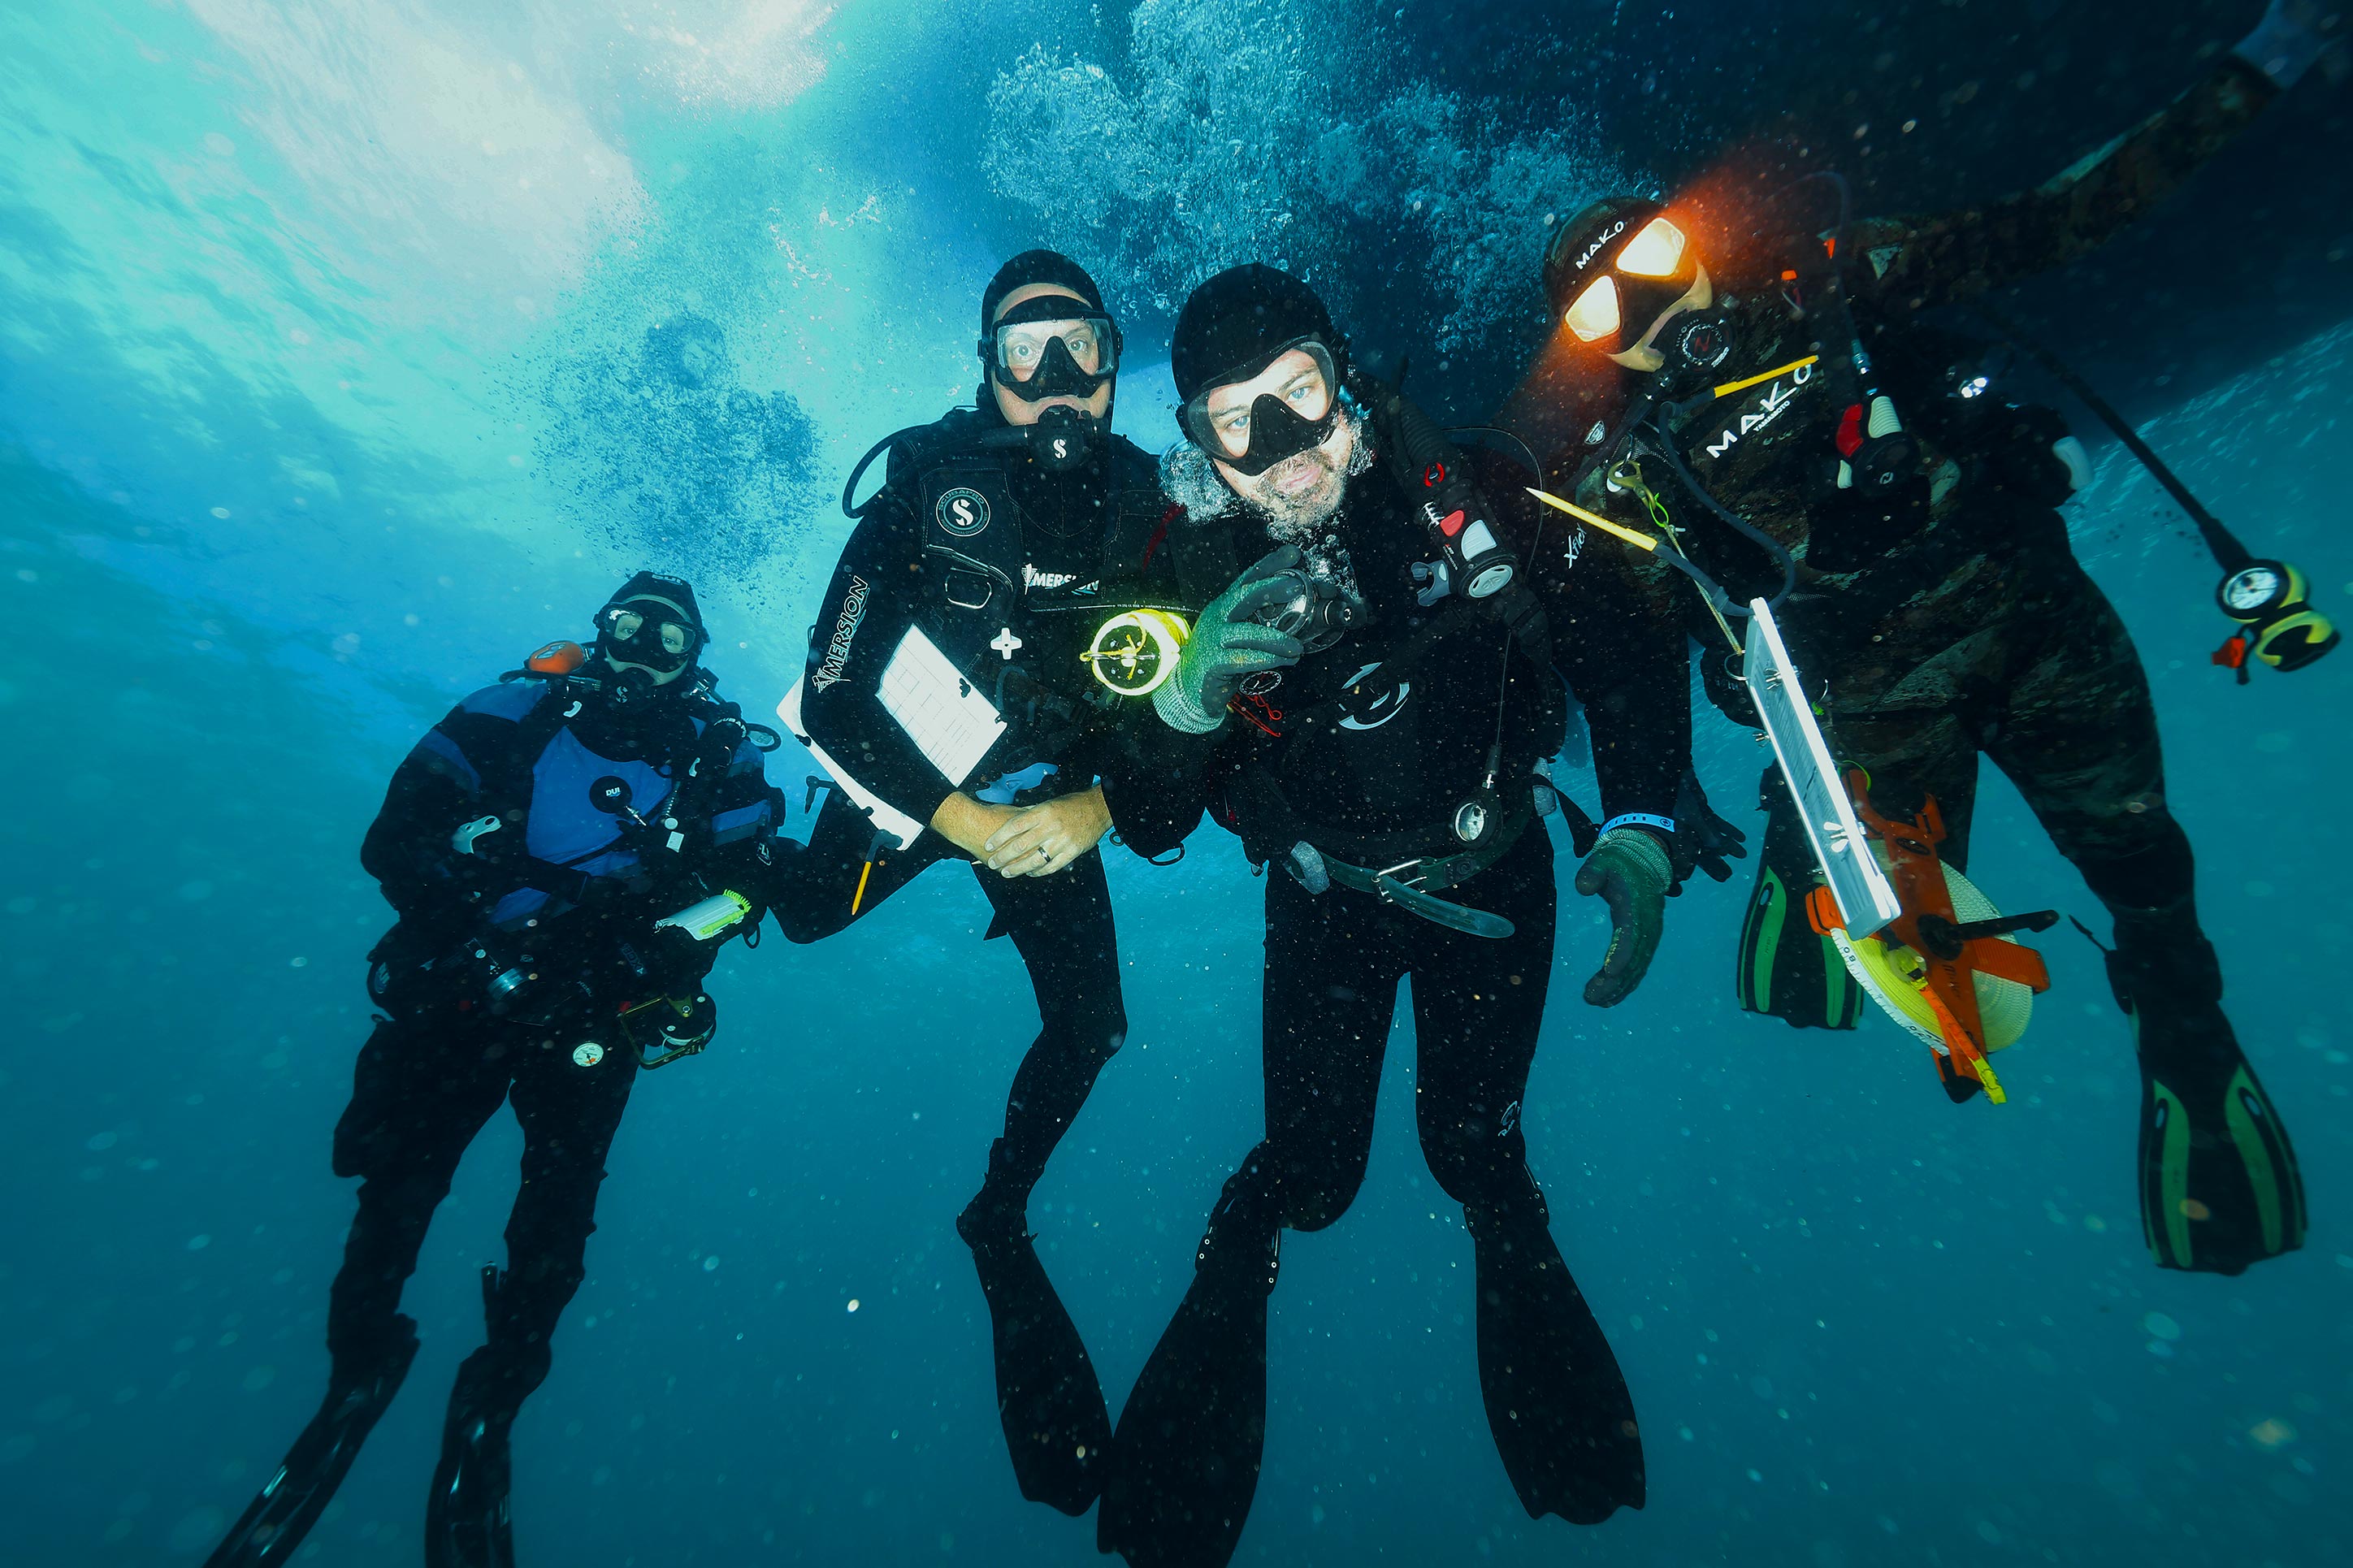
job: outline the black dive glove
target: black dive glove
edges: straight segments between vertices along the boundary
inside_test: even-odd
[[[1600,968],[1588,982],[1582,994],[1589,1005],[1608,1008],[1624,1000],[1640,985],[1654,955],[1663,930],[1663,904],[1672,875],[1667,849],[1652,833],[1629,826],[1606,832],[1578,870],[1574,887],[1582,895],[1602,897],[1609,909],[1614,930]]]
[[[1677,826],[1669,850],[1672,878],[1668,896],[1678,896],[1694,869],[1702,870],[1718,883],[1727,881],[1732,874],[1730,860],[1746,858],[1746,833],[1714,812],[1694,773],[1687,769],[1679,784],[1674,818]]]

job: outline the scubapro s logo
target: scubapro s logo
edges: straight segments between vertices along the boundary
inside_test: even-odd
[[[956,538],[971,538],[985,531],[990,521],[990,508],[985,497],[970,488],[958,487],[942,494],[935,507],[936,521],[943,530]]]

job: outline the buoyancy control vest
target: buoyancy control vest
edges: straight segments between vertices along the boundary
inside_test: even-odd
[[[899,489],[915,509],[927,579],[939,584],[916,609],[916,622],[960,674],[1009,718],[1027,717],[1050,752],[1058,735],[1076,731],[1121,700],[1092,679],[1078,658],[1036,657],[1045,647],[1071,638],[1024,637],[1029,616],[1071,617],[1079,647],[1102,621],[1124,611],[1146,607],[1193,614],[1223,589],[1239,569],[1223,530],[1191,527],[1161,490],[1156,461],[1124,437],[1101,436],[1104,524],[1095,542],[1094,572],[1042,573],[1032,561],[1038,526],[1020,501],[1011,469],[1034,435],[1030,427],[1003,426],[975,409],[957,409],[934,424],[895,433],[860,460],[850,485],[878,452],[888,451],[884,488]],[[844,509],[860,517],[871,502]]]
[[[1380,663],[1366,667],[1326,700],[1285,715],[1275,756],[1258,752],[1243,760],[1222,790],[1217,813],[1255,862],[1282,864],[1314,892],[1329,879],[1357,886],[1436,922],[1489,936],[1509,931],[1508,922],[1437,900],[1431,895],[1462,884],[1507,852],[1537,814],[1538,763],[1554,750],[1566,724],[1566,694],[1555,672],[1546,617],[1525,580],[1482,599],[1450,593],[1414,627],[1388,644]],[[1377,714],[1416,678],[1427,681],[1430,659],[1461,657],[1453,637],[1481,626],[1495,627],[1509,638],[1508,658],[1526,659],[1538,679],[1539,707],[1517,724],[1505,724],[1499,710],[1493,729],[1480,723],[1478,781],[1425,822],[1398,830],[1366,832],[1316,819],[1297,803],[1309,797],[1293,776],[1314,731],[1335,726],[1363,731],[1380,726]],[[1402,533],[1412,529],[1413,514],[1404,478],[1381,463],[1366,479],[1398,487],[1394,521]],[[1376,402],[1368,420],[1372,439],[1386,452],[1396,439]],[[1315,658],[1358,658],[1357,645],[1344,643]],[[1279,731],[1245,710],[1242,718],[1271,737]],[[1492,665],[1482,665],[1479,690],[1493,690]],[[1422,542],[1416,533],[1397,553],[1416,555]]]
[[[479,760],[484,813],[452,835],[450,853],[481,859],[512,884],[487,912],[493,925],[509,926],[586,902],[599,879],[644,889],[649,898],[676,902],[693,889],[708,852],[752,837],[766,824],[760,804],[723,807],[724,784],[731,776],[760,768],[754,730],[772,746],[775,732],[744,722],[736,705],[718,700],[705,682],[635,722],[649,726],[635,757],[609,758],[573,731],[593,696],[595,682],[575,675],[517,677],[465,700],[468,710],[512,720],[515,731],[497,756]]]

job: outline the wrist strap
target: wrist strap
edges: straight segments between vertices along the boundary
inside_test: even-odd
[[[1676,826],[1672,818],[1647,813],[1629,812],[1611,817],[1601,826],[1600,832],[1605,835],[1620,826],[1640,826],[1652,828],[1672,838],[1676,831]]]

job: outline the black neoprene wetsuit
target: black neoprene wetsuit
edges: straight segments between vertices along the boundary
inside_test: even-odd
[[[1670,447],[1714,500],[1778,541],[1798,558],[1798,583],[1778,617],[1809,684],[1825,682],[1828,742],[1896,802],[1934,795],[1947,827],[1943,859],[1966,869],[1980,754],[2000,766],[2116,921],[2111,976],[2136,1025],[2145,1079],[2144,1164],[2148,1173],[2182,1167],[2153,1157],[2175,1102],[2220,1126],[2224,1100],[2262,1100],[2220,1002],[2221,971],[2194,910],[2192,848],[2168,805],[2155,708],[2145,671],[2120,616],[2073,555],[2058,506],[2072,493],[2066,470],[2051,454],[2057,416],[1987,394],[1949,334],[1918,316],[2063,264],[2092,249],[2175,190],[2278,95],[2269,78],[2230,56],[2211,75],[2127,134],[2034,190],[1936,217],[1856,220],[1836,248],[1852,333],[1830,306],[1823,239],[1792,234],[1762,274],[1720,285],[1736,295],[1723,323],[1730,352],[1699,381],[1738,390],[1710,398],[1704,384],[1672,388],[1683,409],[1606,453],[1582,437],[1620,424],[1619,406],[1568,401],[1541,363],[1498,417],[1537,440],[1556,488],[1583,473],[1578,500],[1646,532],[1653,520],[1610,468],[1630,457],[1698,559],[1741,601],[1779,587],[1778,568],[1718,521],[1672,472]],[[1772,816],[1740,957],[1742,1004],[1804,1026],[1853,1026],[1860,1004],[1827,941],[1810,937],[1799,911],[1814,872],[1786,793],[1768,769],[1763,795]],[[2300,1245],[2304,1203],[2292,1156],[2265,1104],[2245,1115],[2265,1129],[2248,1184],[2143,1194],[2152,1247],[2166,1265],[2234,1272],[2249,1259]],[[1854,384],[1838,373],[1859,341],[1903,419],[1918,455],[1885,486],[1841,484],[1841,455],[1856,432]],[[1662,553],[1642,557],[1602,538],[1646,584],[1657,614],[1685,627],[1700,646],[1710,697],[1737,724],[1757,723],[1745,690],[1728,673],[1724,637]],[[2194,1245],[2183,1203],[2212,1219]]]
[[[1354,478],[1332,532],[1372,619],[1270,683],[1250,681],[1201,777],[1211,809],[1240,833],[1252,856],[1289,846],[1261,838],[1245,774],[1273,778],[1311,843],[1337,855],[1351,837],[1441,827],[1482,783],[1491,749],[1502,735],[1501,797],[1514,809],[1532,795],[1535,762],[1559,749],[1565,721],[1558,678],[1509,641],[1503,626],[1454,599],[1419,605],[1407,567],[1429,556],[1413,510],[1382,465]],[[1451,1196],[1472,1206],[1516,1204],[1528,1192],[1515,1131],[1496,1158],[1467,1161],[1448,1146],[1449,1130],[1496,1121],[1517,1100],[1535,1044],[1551,960],[1554,899],[1551,843],[1538,817],[1495,862],[1443,895],[1458,903],[1506,914],[1518,930],[1501,942],[1458,935],[1342,887],[1311,898],[1287,876],[1268,876],[1267,1064],[1271,1144],[1277,1151],[1287,1224],[1312,1229],[1336,1220],[1352,1198],[1370,1131],[1369,1101],[1377,1072],[1346,1090],[1315,1064],[1377,1064],[1399,978],[1415,974],[1418,1051],[1424,1062],[1475,1036],[1497,1067],[1465,1078],[1461,1097],[1440,1093],[1425,1079],[1419,1095],[1426,1154]],[[1614,576],[1570,555],[1574,533],[1527,513],[1498,513],[1528,564],[1526,577],[1546,609],[1556,669],[1585,709],[1605,817],[1637,812],[1671,819],[1689,747],[1689,702],[1677,633],[1626,606]],[[1455,620],[1396,682],[1364,674],[1439,614]],[[1206,526],[1231,530],[1236,557],[1252,560],[1271,543],[1261,521],[1238,511]],[[1517,973],[1504,1003],[1459,978]],[[1335,716],[1329,705],[1353,687],[1351,710]],[[1338,1109],[1360,1093],[1365,1115]],[[1296,1118],[1277,1119],[1276,1105],[1297,1106]],[[1333,963],[1353,980],[1326,978]]]
[[[1552,841],[1534,814],[1488,864],[1440,896],[1511,921],[1502,940],[1466,934],[1337,883],[1317,894],[1278,868],[1267,872],[1264,993],[1265,1137],[1225,1186],[1188,1294],[1121,1422],[1101,1544],[1150,1561],[1150,1535],[1206,1505],[1224,1511],[1215,1547],[1186,1561],[1216,1562],[1239,1535],[1250,1489],[1214,1479],[1255,1470],[1263,1384],[1264,1303],[1280,1229],[1322,1229],[1346,1212],[1365,1174],[1382,1061],[1401,980],[1413,981],[1417,1124],[1428,1165],[1479,1237],[1482,1370],[1497,1445],[1531,1509],[1595,1519],[1642,1500],[1641,1463],[1630,1400],[1605,1339],[1567,1279],[1527,1156],[1520,1101],[1536,1047],[1554,958],[1556,901]],[[1435,854],[1464,801],[1481,792],[1501,728],[1500,780],[1489,806],[1524,812],[1535,788],[1534,764],[1560,747],[1565,714],[1555,674],[1509,640],[1502,622],[1454,598],[1420,605],[1407,569],[1430,558],[1418,518],[1384,463],[1353,478],[1328,535],[1310,552],[1354,584],[1372,618],[1293,668],[1246,681],[1200,783],[1210,809],[1239,832],[1251,858],[1282,862],[1295,836],[1350,862],[1417,830]],[[1553,662],[1586,710],[1605,812],[1672,816],[1689,754],[1689,699],[1681,634],[1629,607],[1613,575],[1572,559],[1573,532],[1520,513],[1496,513],[1547,616]],[[1235,558],[1253,561],[1272,544],[1262,522],[1237,509],[1197,527],[1230,530]],[[1399,677],[1379,672],[1434,615],[1449,619]],[[1543,1389],[1517,1381],[1541,1363]],[[1270,780],[1283,806],[1269,820]]]
[[[1183,837],[1154,780],[1187,751],[1140,703],[1113,699],[1094,683],[1082,657],[1103,619],[1139,595],[1173,605],[1182,598],[1175,553],[1158,546],[1166,510],[1150,458],[1113,437],[1082,468],[1058,475],[1032,463],[1021,447],[987,445],[1008,430],[990,404],[905,435],[835,569],[812,639],[801,710],[807,735],[834,763],[911,823],[924,826],[958,785],[985,802],[1025,805],[1101,784],[1120,841],[1147,858],[1173,848]],[[1042,1026],[1017,1074],[990,1173],[1026,1197],[1126,1032],[1114,924],[1099,847],[1054,876],[1008,879],[976,864],[973,874],[995,912],[987,935],[1011,935],[1031,975]],[[936,861],[971,858],[926,826],[905,849],[881,837],[856,799],[839,790],[829,795],[777,910],[791,941],[810,942],[842,929]],[[883,704],[884,675],[913,635],[929,637],[1000,710],[1008,729],[966,775],[952,780]]]

